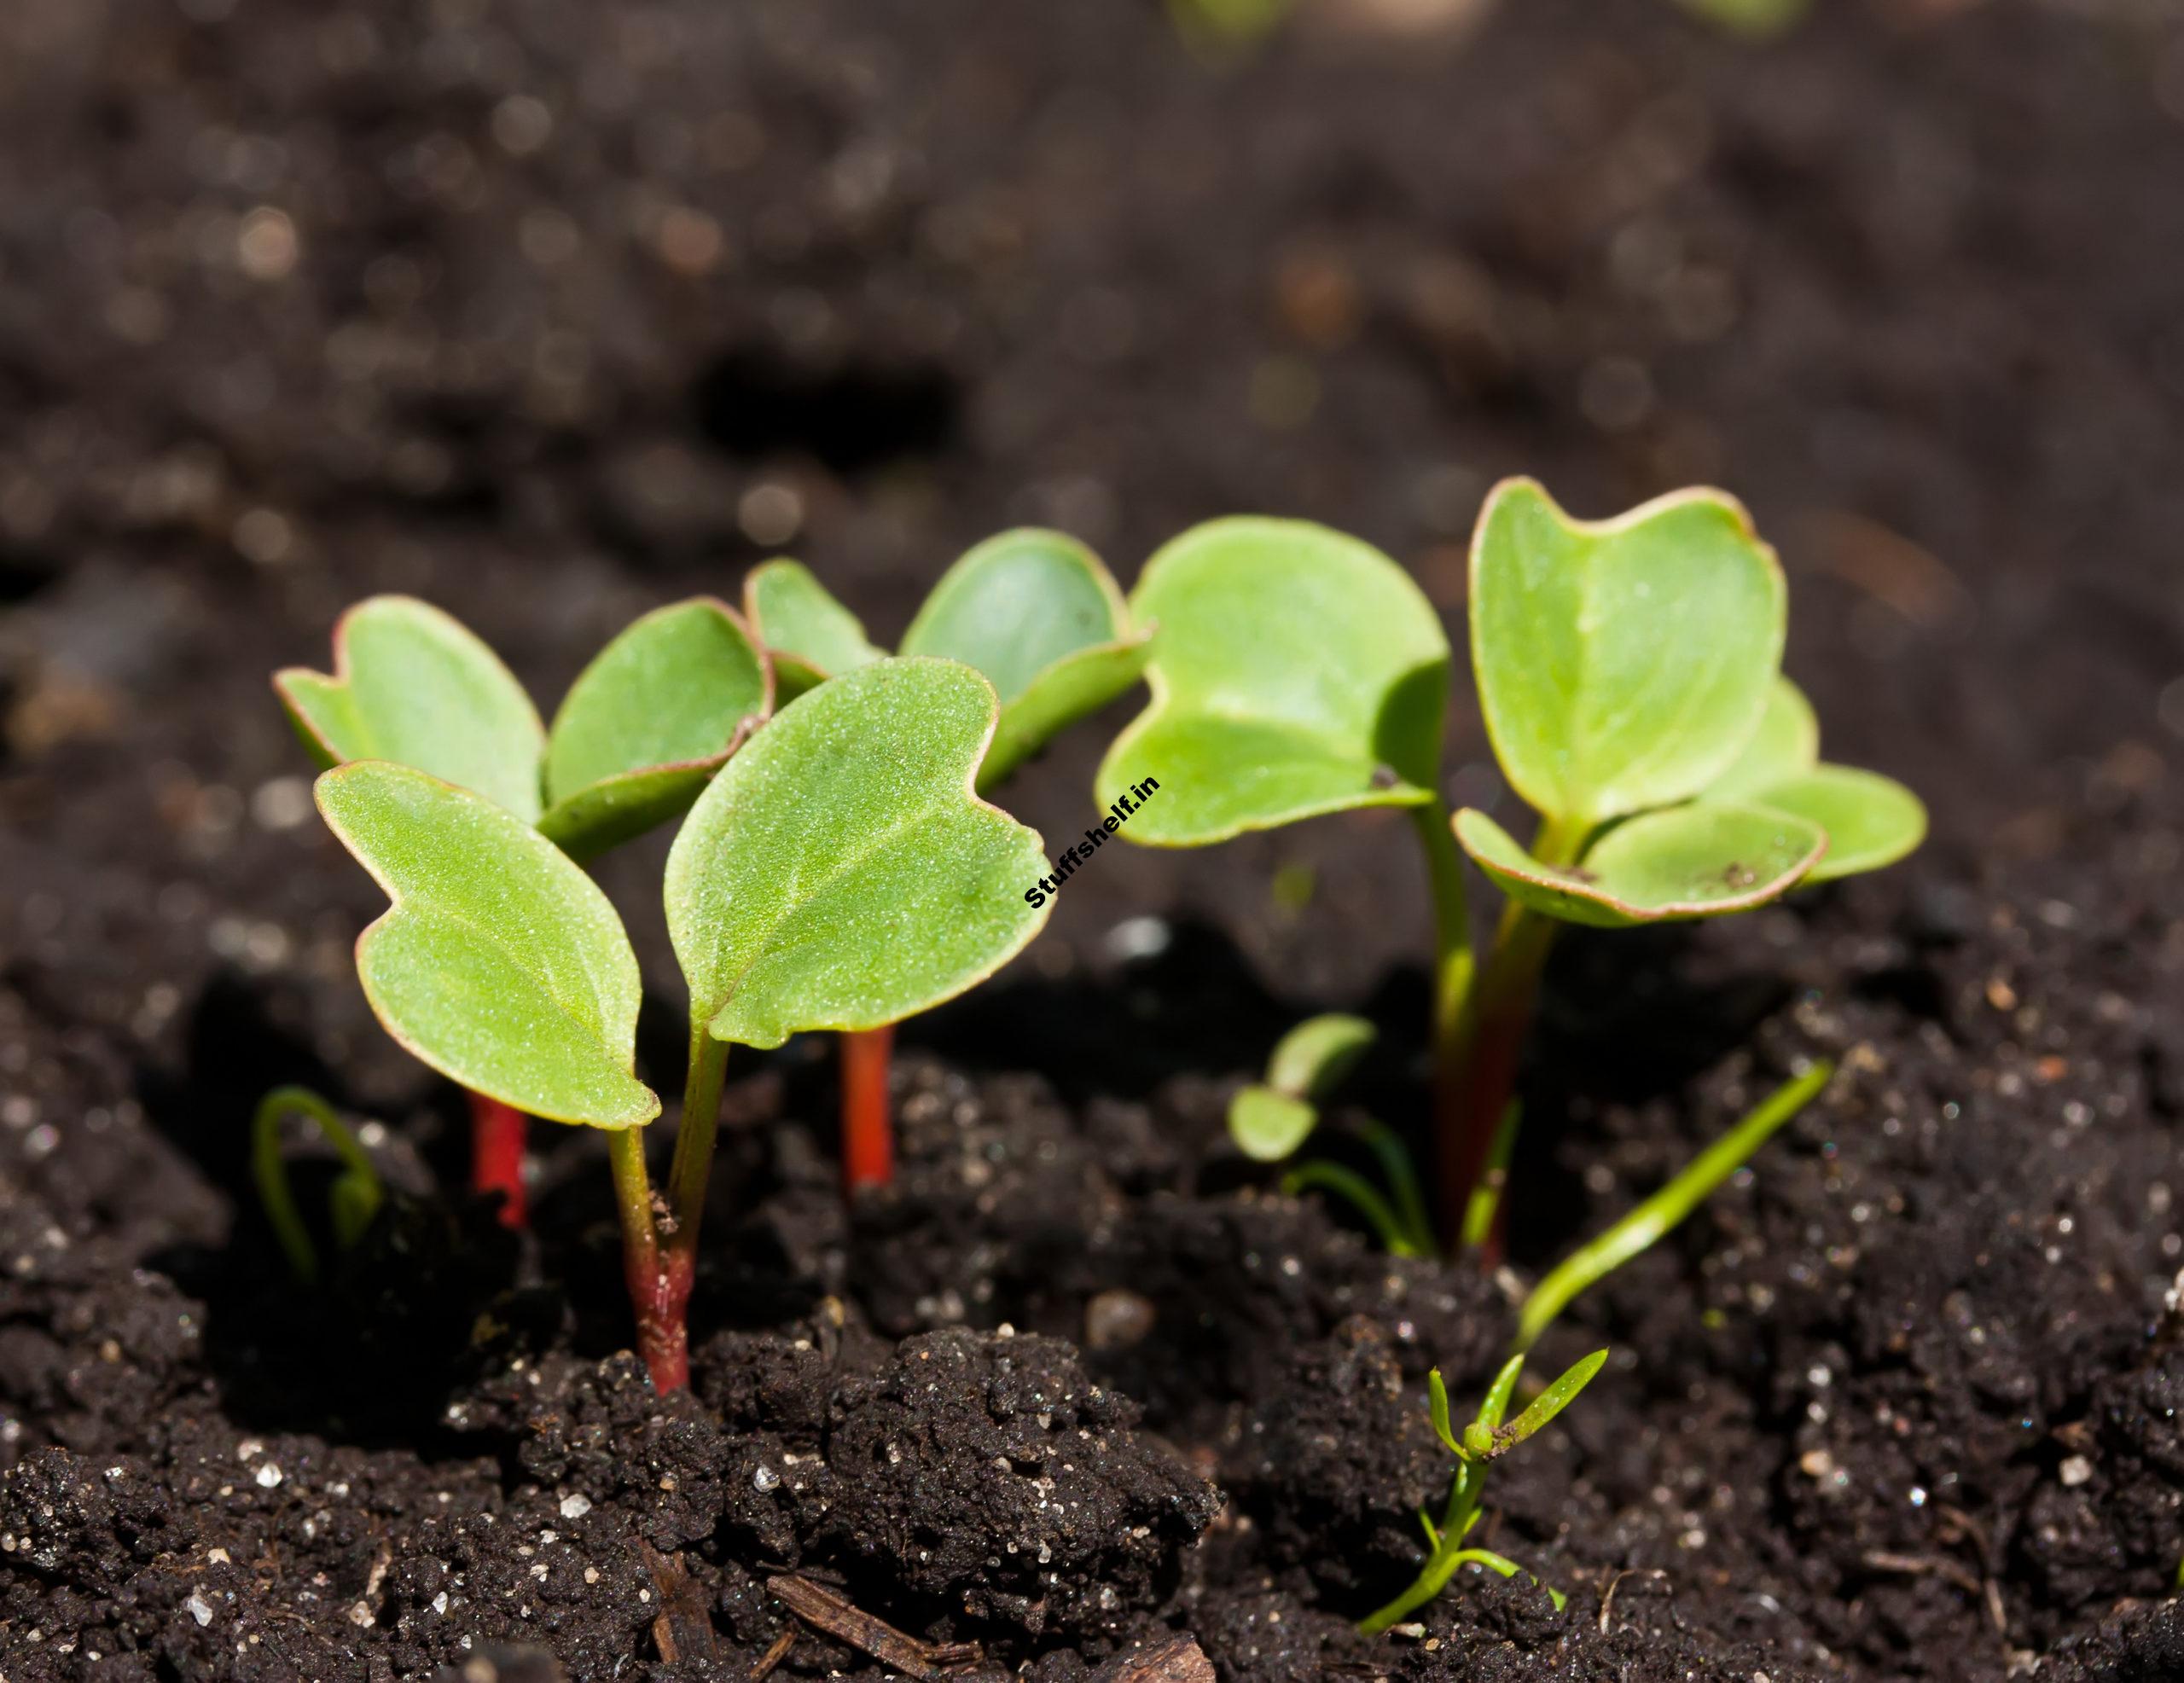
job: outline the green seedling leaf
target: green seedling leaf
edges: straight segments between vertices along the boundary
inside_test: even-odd
[[[1605,1348],[1580,1360],[1553,1382],[1508,1425],[1496,1431],[1495,1454],[1503,1454],[1539,1431],[1567,1407],[1597,1374],[1606,1361],[1609,1353]]]
[[[1778,676],[1770,692],[1758,728],[1735,761],[1707,786],[1704,797],[1710,800],[1742,801],[1756,798],[1763,790],[1810,771],[1818,763],[1820,730],[1816,715],[1803,693],[1788,679]]]
[[[870,643],[858,618],[834,598],[804,565],[786,558],[764,562],[746,577],[743,608],[748,626],[773,656],[777,705],[782,705],[831,676],[844,674],[885,658],[886,652]]]
[[[1438,1368],[1429,1371],[1429,1410],[1434,1431],[1447,1448],[1460,1459],[1467,1459],[1467,1453],[1460,1444],[1453,1431],[1449,1399],[1444,1382]]]
[[[1290,1030],[1277,1044],[1269,1060],[1267,1082],[1276,1090],[1316,1101],[1324,1100],[1375,1042],[1377,1031],[1370,1021],[1350,1014],[1327,1013],[1308,1019]]]
[[[1130,601],[1136,623],[1153,626],[1150,706],[1121,734],[1104,759],[1095,786],[1104,804],[1148,776],[1159,781],[1159,796],[1131,818],[1129,839],[1153,845],[1199,846],[1321,814],[1366,806],[1423,804],[1433,799],[1449,669],[1448,641],[1431,605],[1402,568],[1371,546],[1316,525],[1254,517],[1218,519],[1182,533],[1149,561]]]
[[[1136,682],[1147,658],[1147,638],[1132,629],[1129,609],[1107,570],[1087,547],[1059,532],[1025,528],[997,535],[966,553],[934,587],[902,641],[901,653],[956,659],[985,673],[999,694],[1002,715],[979,781],[990,789],[1068,724],[1103,705]]]
[[[1511,898],[1527,908],[1566,921],[1612,927],[1739,912],[1778,897],[1804,878],[1826,852],[1827,838],[1819,827],[1770,807],[1701,802],[1641,815],[1611,829],[1574,868],[1536,862],[1487,815],[1467,808],[1455,819],[1456,836],[1467,852]]]
[[[274,683],[304,742],[323,768],[368,758],[412,766],[496,802],[528,823],[537,821],[542,805],[538,765],[545,733],[528,694],[488,646],[452,617],[423,601],[401,595],[380,595],[362,601],[344,613],[334,633],[335,670],[332,676],[297,667],[277,672]]]
[[[1797,777],[1774,785],[1751,797],[1755,802],[1821,828],[1828,839],[1827,852],[1805,879],[1813,884],[1881,868],[1910,854],[1924,838],[1928,822],[1923,804],[1907,787],[1881,775],[1852,767],[1824,763]]]
[[[1471,552],[1471,637],[1485,723],[1505,775],[1530,804],[1564,825],[1589,826],[1693,797],[1728,769],[1757,729],[1780,659],[1786,623],[1786,589],[1773,551],[1757,538],[1742,506],[1717,490],[1681,491],[1602,523],[1571,519],[1535,481],[1513,479],[1496,487],[1481,512]]]
[[[545,792],[549,804],[538,827],[573,857],[586,860],[674,816],[685,808],[770,709],[772,680],[767,659],[735,614],[715,599],[696,598],[646,613],[613,640],[579,676],[556,714],[544,752]]]
[[[547,839],[496,804],[408,766],[365,760],[327,771],[317,781],[317,801],[329,827],[394,902],[358,940],[357,966],[369,1002],[387,1031],[421,1061],[472,1089],[537,1117],[614,1129],[641,1126],[659,1111],[659,1100],[632,1076],[640,984],[636,958],[604,893]]]
[[[1525,1364],[1522,1355],[1510,1357],[1498,1372],[1482,1403],[1477,1422],[1491,1432],[1500,1428],[1523,1371]]]
[[[881,660],[821,685],[787,705],[732,759],[697,800],[670,854],[665,895],[671,936],[692,994],[694,1019],[718,1040],[770,1048],[804,1030],[863,1030],[899,1020],[961,993],[996,970],[1032,938],[1048,914],[1026,904],[1024,891],[1048,870],[1040,837],[972,792],[999,711],[993,687],[973,670],[950,660]]]
[[[1254,1084],[1245,1087],[1232,1098],[1227,1116],[1232,1139],[1245,1155],[1258,1162],[1277,1163],[1291,1156],[1310,1134],[1319,1121],[1317,1109],[1310,1102],[1270,1087]]]

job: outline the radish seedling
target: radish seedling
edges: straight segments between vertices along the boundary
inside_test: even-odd
[[[1532,1347],[1579,1294],[1647,1250],[1688,1216],[1765,1141],[1824,1088],[1833,1074],[1833,1065],[1822,1059],[1783,1086],[1660,1188],[1541,1279],[1521,1304],[1511,1354],[1494,1381],[1475,1419],[1459,1435],[1452,1429],[1446,1391],[1438,1369],[1429,1376],[1430,1409],[1437,1434],[1459,1463],[1440,1523],[1420,1513],[1431,1553],[1421,1573],[1403,1593],[1362,1622],[1366,1635],[1385,1631],[1438,1594],[1460,1566],[1474,1563],[1510,1578],[1522,1569],[1498,1552],[1467,1546],[1467,1535],[1479,1519],[1486,1465],[1542,1427],[1571,1401],[1604,1365],[1607,1351],[1596,1351],[1565,1372],[1507,1427],[1501,1424]],[[1492,1221],[1491,1200],[1469,1215],[1467,1225],[1480,1231]],[[1550,1587],[1548,1592],[1559,1610],[1565,1598]]]
[[[690,993],[689,1051],[680,1129],[665,1195],[656,1198],[646,1171],[642,1131],[661,1105],[634,1072],[639,971],[626,934],[603,893],[564,852],[508,808],[408,765],[362,759],[324,773],[316,786],[321,812],[394,903],[358,940],[357,966],[368,997],[385,1028],[421,1059],[469,1088],[535,1116],[607,1130],[641,1355],[662,1392],[687,1383],[687,1314],[729,1044],[773,1048],[797,1031],[863,1030],[927,1008],[972,987],[1018,952],[1045,921],[1014,890],[1043,856],[1040,836],[977,798],[973,784],[1001,711],[991,684],[952,660],[884,659],[804,694],[754,736],[699,795],[671,850],[665,890],[669,931]]]
[[[446,612],[413,598],[382,595],[357,604],[336,624],[333,675],[292,667],[276,675],[274,685],[305,746],[323,768],[367,758],[410,765],[493,801],[583,862],[679,814],[771,707],[772,676],[766,659],[734,612],[710,598],[690,599],[645,614],[613,639],[577,678],[548,730],[520,683],[481,639]],[[473,1186],[502,1194],[502,1221],[520,1227],[525,1220],[523,1115],[503,1102],[473,1090]]]
[[[1240,1151],[1258,1161],[1279,1164],[1293,1157],[1320,1124],[1320,1107],[1377,1036],[1372,1024],[1354,1016],[1330,1014],[1308,1019],[1287,1033],[1269,1058],[1265,1082],[1245,1086],[1232,1098],[1228,1114],[1229,1134]],[[1360,1122],[1357,1130],[1380,1164],[1386,1191],[1346,1165],[1321,1158],[1304,1162],[1285,1173],[1282,1189],[1290,1195],[1314,1187],[1340,1196],[1359,1212],[1391,1255],[1430,1256],[1437,1247],[1410,1154],[1393,1129],[1373,1117]]]
[[[1458,1463],[1438,1524],[1422,1509],[1419,1516],[1431,1552],[1420,1573],[1402,1593],[1361,1622],[1360,1632],[1369,1636],[1385,1632],[1439,1594],[1458,1568],[1467,1564],[1481,1565],[1508,1579],[1524,1569],[1496,1552],[1467,1545],[1466,1540],[1482,1516],[1481,1502],[1490,1465],[1539,1431],[1571,1403],[1606,1364],[1608,1352],[1603,1349],[1581,1360],[1549,1384],[1510,1423],[1502,1422],[1526,1363],[1522,1354],[1511,1357],[1498,1373],[1473,1419],[1459,1434],[1454,1430],[1445,1386],[1438,1368],[1429,1374],[1429,1406],[1435,1433]],[[1559,1610],[1566,1599],[1550,1587],[1548,1592]]]
[[[934,586],[903,638],[901,654],[955,659],[983,672],[999,694],[1001,717],[976,779],[979,792],[990,792],[1062,729],[1128,689],[1143,669],[1146,641],[1107,568],[1089,548],[1060,532],[1021,528],[985,541],[962,555]],[[745,581],[744,602],[750,624],[772,655],[785,699],[833,675],[859,669],[884,657],[857,621],[800,562],[776,559],[753,570]],[[842,1159],[845,1188],[884,1185],[892,1179],[892,1135],[886,1095],[893,1024],[890,1021],[843,1042]]]
[[[1182,535],[1153,556],[1132,595],[1131,612],[1156,630],[1147,674],[1153,699],[1110,748],[1096,781],[1101,801],[1134,777],[1157,776],[1166,793],[1128,833],[1141,844],[1200,846],[1325,813],[1379,805],[1407,810],[1425,849],[1438,926],[1434,1027],[1441,1231],[1455,1239],[1501,1138],[1547,952],[1560,921],[1614,926],[1734,913],[1778,897],[1796,885],[1891,863],[1918,844],[1926,821],[1917,799],[1885,777],[1819,763],[1811,710],[1778,673],[1787,606],[1780,568],[1738,504],[1717,491],[1683,491],[1601,524],[1571,520],[1533,481],[1508,480],[1487,498],[1470,552],[1472,662],[1490,736],[1507,782],[1542,815],[1528,848],[1481,810],[1449,815],[1437,791],[1451,653],[1436,614],[1400,567],[1370,546],[1309,523],[1250,518],[1217,520]],[[1507,903],[1482,966],[1473,950],[1462,862],[1467,854],[1502,889]]]

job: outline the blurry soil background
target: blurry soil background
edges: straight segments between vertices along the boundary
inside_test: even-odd
[[[590,1678],[745,1677],[793,1622],[766,1580],[793,1570],[911,1634],[1071,1683],[1163,1631],[1191,1632],[1221,1679],[2162,1679],[2184,1674],[2184,1626],[2161,1601],[2184,1551],[2184,1332],[2164,1320],[2184,1159],[2184,10],[2168,0],[1832,0],[1779,42],[1740,44],[1659,0],[1313,0],[1262,52],[1211,64],[1142,0],[687,0],[595,7],[555,0],[12,0],[0,14],[0,1677],[377,1680],[498,1657],[502,1675]],[[1545,1364],[1606,1342],[1616,1358],[1561,1424],[1496,1471],[1487,1535],[1571,1597],[1461,1576],[1413,1635],[1362,1644],[1346,1623],[1406,1582],[1447,1471],[1420,1400],[1432,1364],[1475,1395],[1510,1324],[1502,1285],[1379,1256],[1321,1208],[1279,1199],[1223,1144],[1224,1094],[1297,1014],[1362,1007],[1387,1033],[1364,1090],[1380,1114],[1415,1125],[1426,902],[1402,827],[1360,816],[1188,855],[1105,850],[1000,982],[903,1031],[901,1186],[845,1217],[833,1193],[829,1047],[739,1065],[698,1304],[694,1393],[660,1403],[627,1361],[606,1171],[595,1140],[542,1126],[537,1233],[519,1245],[460,1200],[461,1110],[372,1024],[349,966],[375,893],[321,830],[267,672],[324,659],[338,609],[375,589],[426,594],[478,627],[550,704],[590,652],[640,610],[795,552],[889,638],[956,553],[1008,523],[1066,526],[1131,576],[1159,539],[1238,508],[1319,518],[1387,548],[1461,626],[1463,539],[1486,485],[1520,470],[1594,516],[1691,480],[1734,488],[1782,549],[1795,607],[1787,666],[1818,703],[1832,752],[1920,788],[1937,834],[1908,868],[1699,931],[1569,938],[1552,973],[1512,1239],[1521,1278],[1624,1209],[1803,1055],[1839,1058],[1836,1087],[1682,1232],[1575,1309]],[[323,1294],[289,1283],[247,1189],[248,1109],[288,1078],[334,1094],[409,1197]],[[605,871],[646,955],[653,1078],[680,1050],[680,1000],[657,906],[659,838]],[[1018,778],[1008,804],[1054,838],[1089,822],[1090,767],[1132,699]],[[1461,682],[1451,795],[1507,808]],[[880,1663],[807,1633],[775,1674],[880,1676]]]

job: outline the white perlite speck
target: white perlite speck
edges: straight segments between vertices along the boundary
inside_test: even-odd
[[[208,1625],[213,1616],[214,1609],[205,1599],[200,1592],[195,1590],[184,1602],[183,1607],[201,1628]]]
[[[255,1483],[261,1487],[270,1489],[277,1487],[282,1481],[284,1476],[282,1468],[276,1463],[269,1460],[260,1466],[254,1476]]]
[[[589,1499],[578,1492],[564,1496],[559,1505],[559,1512],[564,1519],[572,1520],[582,1518],[590,1511],[592,1505]]]

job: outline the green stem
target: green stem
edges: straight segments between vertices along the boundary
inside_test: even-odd
[[[1430,1254],[1430,1247],[1420,1248],[1394,1208],[1365,1177],[1345,1165],[1325,1160],[1312,1160],[1291,1169],[1282,1179],[1283,1193],[1292,1196],[1314,1186],[1343,1198],[1353,1206],[1374,1230],[1385,1249],[1393,1256],[1420,1258]]]
[[[1487,1245],[1499,1225],[1501,1201],[1507,1187],[1508,1165],[1521,1120],[1521,1105],[1513,1099],[1506,1107],[1492,1142],[1484,1171],[1475,1184],[1467,1202],[1461,1242],[1466,1249]]]
[[[1436,943],[1434,1014],[1434,1044],[1444,1048],[1458,1030],[1468,1000],[1475,966],[1466,891],[1463,857],[1454,839],[1451,815],[1444,803],[1438,800],[1410,810],[1426,857],[1435,918]]]
[[[1655,1193],[1600,1235],[1580,1248],[1540,1280],[1522,1305],[1513,1352],[1527,1351],[1576,1297],[1670,1232],[1827,1085],[1834,1065],[1824,1059],[1780,1088]]]
[[[1359,1623],[1359,1634],[1368,1636],[1380,1634],[1403,1620],[1410,1612],[1437,1598],[1459,1568],[1469,1563],[1484,1566],[1508,1579],[1522,1570],[1503,1556],[1482,1547],[1449,1547],[1444,1539],[1415,1580],[1399,1596]]]
[[[683,1106],[668,1182],[668,1200],[673,1224],[666,1237],[666,1249],[672,1254],[694,1258],[706,1197],[716,1140],[718,1111],[729,1052],[728,1044],[712,1036],[706,1024],[694,1023]]]
[[[280,1124],[287,1115],[299,1112],[313,1123],[345,1165],[332,1197],[337,1239],[345,1249],[356,1242],[384,1199],[383,1186],[368,1153],[325,1099],[300,1086],[283,1086],[267,1094],[258,1105],[253,1123],[253,1174],[267,1218],[297,1277],[308,1285],[318,1279],[317,1253],[294,1202],[282,1150]]]

